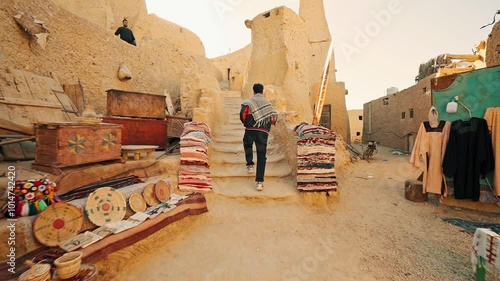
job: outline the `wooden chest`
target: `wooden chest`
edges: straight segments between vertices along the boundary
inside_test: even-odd
[[[138,117],[142,118],[165,119],[166,100],[165,96],[134,92],[123,91],[112,89],[107,91],[107,116],[110,117],[120,116],[125,117]]]
[[[119,124],[123,125],[122,132],[122,145],[153,145],[157,146],[161,149],[165,149],[168,143],[167,134],[168,128],[166,120],[160,120],[136,118],[116,117],[105,117],[102,122]]]
[[[191,119],[186,117],[168,116],[167,117],[167,121],[169,128],[168,133],[168,137],[171,137],[180,138],[184,130],[184,124],[191,121]]]
[[[48,169],[65,167],[111,160],[121,160],[121,136],[122,126],[117,124],[109,124],[105,123],[95,124],[65,123],[48,123],[46,124],[36,124],[36,146],[34,168],[41,170],[45,167]]]

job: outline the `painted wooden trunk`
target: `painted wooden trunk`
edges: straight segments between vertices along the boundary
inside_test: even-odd
[[[154,119],[165,119],[166,100],[165,96],[134,92],[123,91],[112,89],[107,91],[107,117],[114,117],[118,116],[125,117],[153,118]]]
[[[169,128],[168,133],[168,137],[173,137],[180,138],[183,132],[184,128],[184,124],[191,121],[191,119],[186,117],[168,116],[167,115],[167,120]]]
[[[167,130],[168,128],[166,120],[160,120],[136,118],[116,117],[104,117],[102,122],[119,124],[123,125],[122,132],[122,145],[156,145],[161,149],[165,149],[168,141],[167,136]]]
[[[111,160],[121,160],[121,142],[122,126],[117,124],[108,124],[104,123],[96,124],[64,123],[48,123],[44,124],[36,124],[36,146],[34,166],[44,166],[58,168]]]

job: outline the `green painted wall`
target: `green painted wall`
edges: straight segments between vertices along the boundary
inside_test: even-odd
[[[451,101],[454,96],[458,96],[460,101],[470,109],[473,117],[483,118],[487,108],[492,107],[500,107],[500,67],[492,67],[478,70],[458,75],[454,82],[446,90],[433,90],[432,103],[438,109],[439,115],[439,119],[452,122],[461,119],[465,120],[469,118],[468,112],[459,103],[457,113],[447,113],[446,110],[447,103]]]
[[[454,82],[446,89],[442,90],[432,90],[432,102],[439,112],[439,119],[452,122],[460,119],[465,120],[469,120],[469,112],[458,103],[458,109],[456,113],[447,113],[446,110],[447,103],[451,101],[454,96],[458,96],[460,101],[470,109],[473,117],[483,118],[487,108],[492,107],[500,107],[500,67],[492,67],[478,70],[458,75]],[[492,171],[488,177],[493,184],[493,172]],[[481,180],[481,184],[487,184],[486,181]]]

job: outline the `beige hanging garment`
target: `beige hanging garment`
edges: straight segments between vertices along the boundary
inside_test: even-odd
[[[438,111],[433,105],[429,112],[429,121],[423,122],[420,126],[410,159],[410,161],[413,165],[413,167],[419,169],[422,162],[423,164],[423,191],[425,192],[437,194],[447,195],[447,189],[442,171],[442,164],[450,130],[450,122],[438,120]],[[441,190],[443,186],[445,190]]]
[[[484,118],[488,124],[488,128],[491,134],[493,150],[495,162],[494,177],[494,181],[493,185],[496,196],[500,196],[500,107],[496,107],[494,108],[488,108],[485,113]]]

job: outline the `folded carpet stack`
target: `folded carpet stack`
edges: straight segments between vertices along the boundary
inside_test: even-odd
[[[184,130],[180,139],[180,161],[179,180],[178,185],[180,190],[184,191],[207,192],[212,190],[212,179],[210,173],[210,168],[208,156],[208,145],[211,140],[211,130],[207,124],[200,122],[189,122],[184,124]]]
[[[335,158],[335,149],[336,133],[324,127],[302,123],[294,129],[298,134],[299,138],[297,144],[298,164],[297,181],[298,189],[304,191],[337,191],[337,180],[334,166]]]

